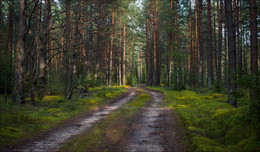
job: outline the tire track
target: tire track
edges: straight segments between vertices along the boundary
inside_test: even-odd
[[[124,151],[131,152],[154,152],[171,151],[167,142],[165,139],[169,135],[165,135],[171,133],[167,130],[172,126],[168,123],[172,121],[172,114],[170,110],[171,109],[160,107],[162,98],[164,98],[160,94],[154,91],[145,90],[152,96],[152,102],[151,100],[150,104],[143,108],[143,112],[141,113],[140,117],[132,128],[133,132]]]

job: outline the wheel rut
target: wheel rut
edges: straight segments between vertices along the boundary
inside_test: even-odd
[[[58,127],[53,130],[48,131],[40,135],[34,137],[26,141],[25,141],[19,145],[12,147],[10,147],[3,151],[22,152],[47,152],[56,151],[69,139],[74,136],[81,134],[89,129],[95,124],[103,120],[110,114],[121,107],[125,104],[131,101],[137,94],[136,90],[131,88],[130,87],[128,95],[118,100],[109,105],[107,105],[100,109],[81,117],[76,120],[74,120],[67,125]]]
[[[176,129],[173,129],[174,125],[172,123],[174,123],[172,110],[168,108],[161,107],[161,103],[163,96],[159,93],[154,91],[146,90],[152,97],[151,102],[147,106],[143,108],[141,113],[138,119],[133,124],[131,127],[132,132],[126,144],[124,151],[129,152],[153,152],[176,151],[183,151],[179,147],[179,139],[175,139],[178,138],[173,136],[176,134]]]

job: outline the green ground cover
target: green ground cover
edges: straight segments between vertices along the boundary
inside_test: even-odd
[[[63,152],[66,151],[80,152],[81,151],[114,151],[113,149],[124,136],[127,131],[127,128],[129,123],[129,119],[130,119],[138,113],[141,109],[151,98],[149,94],[142,90],[140,90],[141,92],[142,93],[135,98],[134,97],[133,101],[125,105],[121,108],[110,115],[103,121],[94,126],[90,131],[86,132],[86,133],[76,137],[69,142],[62,148],[59,150]]]
[[[149,87],[149,89],[157,90],[165,93],[164,105],[173,108],[181,119],[188,133],[187,135],[190,139],[193,149],[190,151],[203,152],[244,152],[242,151],[249,152],[260,151],[259,141],[257,143],[257,128],[258,124],[255,122],[254,118],[251,114],[249,107],[244,100],[244,103],[239,103],[240,107],[236,108],[227,103],[227,96],[223,94],[205,90],[196,92],[192,91],[185,90],[181,91],[175,91],[167,88]],[[238,102],[243,102],[242,99]]]
[[[110,88],[106,87],[99,87],[94,90],[92,95],[80,99],[76,98],[70,101],[66,101],[63,97],[57,95],[55,96],[44,96],[41,100],[37,100],[36,106],[33,106],[29,103],[21,105],[14,105],[10,102],[7,104],[0,103],[0,147],[11,145],[19,141],[24,138],[27,138],[39,132],[53,127],[57,125],[63,121],[72,117],[84,111],[87,111],[93,109],[106,103],[115,97],[127,91],[127,89],[123,87],[114,87]]]

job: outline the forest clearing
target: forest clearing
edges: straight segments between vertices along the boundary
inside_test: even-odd
[[[187,152],[251,152],[260,151],[260,98],[259,69],[260,37],[259,33],[260,13],[260,2],[255,0],[245,1],[233,0],[90,0],[6,0],[0,2],[0,151],[7,152],[49,152],[54,151],[69,152],[73,151],[114,152]]]

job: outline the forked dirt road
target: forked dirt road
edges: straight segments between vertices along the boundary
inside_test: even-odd
[[[146,106],[142,108],[140,112],[131,119],[128,127],[128,131],[118,145],[114,147],[111,151],[116,151],[120,152],[124,151],[129,152],[181,152],[186,151],[185,146],[181,142],[182,135],[180,132],[179,124],[171,109],[167,108],[161,106],[161,102],[163,98],[163,94],[153,91],[148,90],[144,89],[151,95],[152,98],[150,102],[148,102]],[[107,116],[127,103],[132,101],[133,98],[137,96],[138,92],[134,88],[129,88],[129,93],[121,98],[114,101],[114,102],[94,111],[85,113],[64,123],[57,127],[23,142],[21,144],[14,147],[10,147],[3,151],[22,152],[48,152],[57,151],[65,143],[74,136],[79,135],[89,130],[91,127],[105,119]],[[86,152],[88,151],[86,148]]]
[[[76,118],[72,119],[65,123],[60,125],[60,126],[41,134],[21,143],[19,145],[5,149],[4,151],[21,152],[46,152],[57,151],[67,140],[76,135],[78,135],[86,131],[92,127],[94,125],[99,122],[103,120],[110,114],[132,100],[136,95],[137,97],[137,92],[134,88],[129,88],[129,93],[121,98],[121,99],[116,100],[110,104],[96,110],[96,111],[83,114]]]

